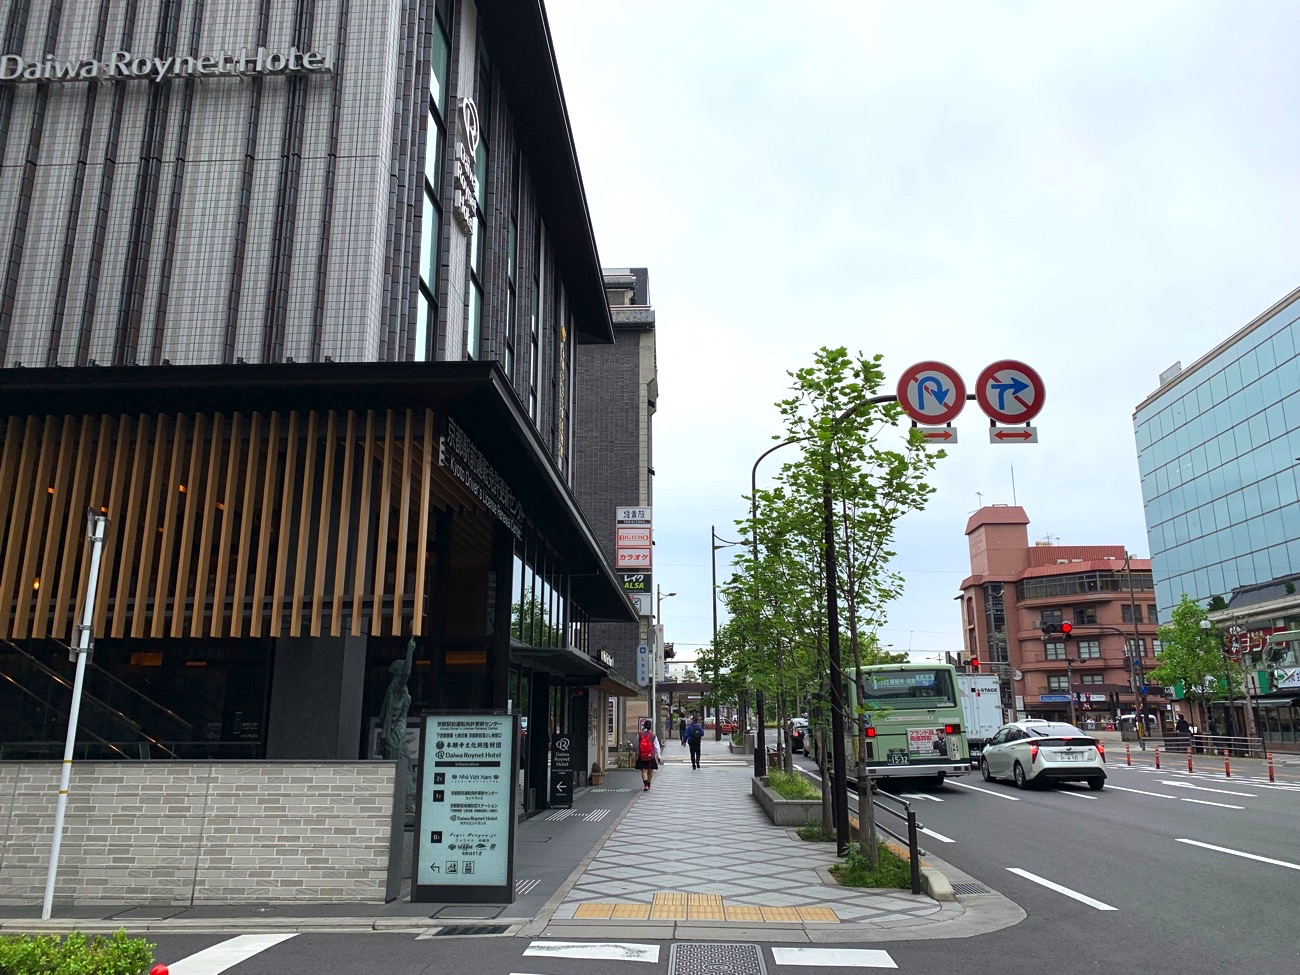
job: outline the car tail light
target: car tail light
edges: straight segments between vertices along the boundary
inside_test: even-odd
[[[1096,741],[1094,744],[1103,762],[1105,762],[1106,758],[1104,745],[1100,741]]]
[[[873,727],[867,727],[865,731],[867,737],[872,738],[876,736],[876,729]]]
[[[1031,764],[1036,761],[1039,753],[1039,748],[1038,744],[1034,743],[1030,745]]]

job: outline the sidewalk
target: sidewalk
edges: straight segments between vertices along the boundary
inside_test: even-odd
[[[39,922],[37,908],[0,908],[0,932],[128,929],[133,932],[264,931],[405,931],[423,934],[488,934],[574,938],[731,939],[837,942],[968,936],[1015,924],[1025,916],[1016,905],[995,893],[940,902],[904,891],[877,892],[839,887],[826,869],[836,858],[833,844],[804,842],[792,831],[772,826],[750,794],[751,759],[730,753],[725,742],[704,741],[701,770],[691,769],[686,749],[675,741],[665,744],[665,764],[644,793],[637,770],[610,769],[602,787],[578,790],[573,809],[550,810],[517,827],[516,901],[508,905],[411,904],[404,896],[389,904],[292,904],[181,908],[113,906],[57,907],[55,921]],[[957,882],[972,880],[929,855],[925,862]]]

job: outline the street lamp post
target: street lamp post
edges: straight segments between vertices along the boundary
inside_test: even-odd
[[[717,606],[717,588],[716,553],[719,549],[745,544],[741,542],[729,541],[716,536],[715,526],[711,526],[711,544],[712,548],[711,557],[712,579],[712,632],[714,660],[715,660],[714,685],[715,741],[721,741],[721,712],[716,693],[716,687],[720,679],[720,672],[718,668],[716,643],[718,631]]]
[[[652,643],[654,647],[653,657],[651,668],[649,712],[653,730],[656,735],[660,733],[657,701],[658,669],[660,665],[659,656],[662,650],[661,641],[655,638],[656,634],[652,634]],[[663,599],[677,596],[676,592],[663,593],[660,586],[656,585],[656,599],[655,624],[657,628],[662,628],[661,605]]]

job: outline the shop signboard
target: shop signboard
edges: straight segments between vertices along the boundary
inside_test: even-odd
[[[520,735],[514,714],[451,712],[424,715],[421,738],[412,902],[512,903],[514,899],[514,856],[516,744]]]

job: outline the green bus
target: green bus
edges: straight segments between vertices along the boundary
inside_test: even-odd
[[[972,766],[954,666],[936,663],[898,663],[863,666],[858,672],[856,681],[847,681],[847,701],[851,714],[861,714],[866,739],[854,737],[845,751],[856,763],[859,743],[865,740],[867,772],[874,778],[909,778],[924,777],[941,784],[948,775],[960,775],[972,770]]]

